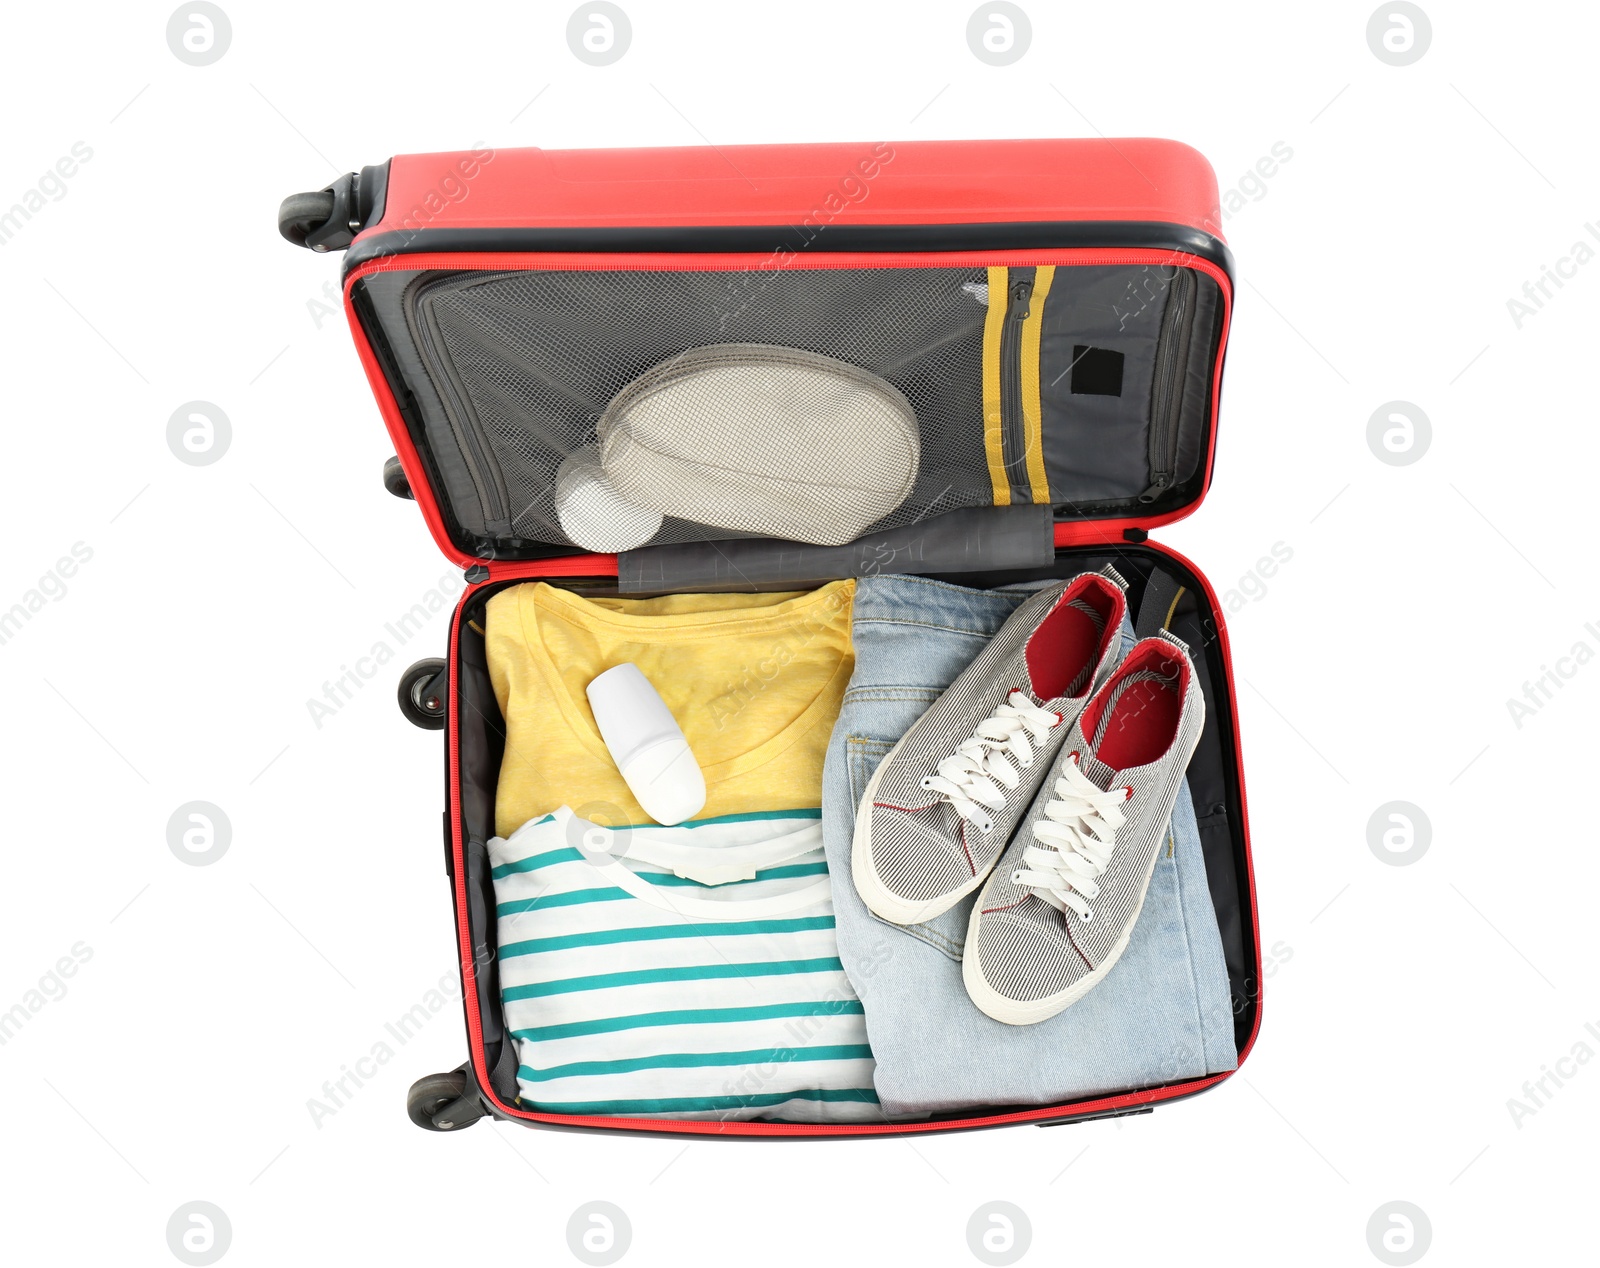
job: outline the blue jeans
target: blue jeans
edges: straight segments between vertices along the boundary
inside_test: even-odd
[[[1228,978],[1188,786],[1181,788],[1167,847],[1158,860],[1147,898],[1127,949],[1105,979],[1082,1000],[1047,1022],[1025,1027],[1006,1026],[983,1015],[964,993],[960,960],[974,895],[925,925],[898,927],[869,913],[849,881],[854,811],[868,778],[884,754],[981,649],[1033,586],[981,592],[913,576],[873,576],[859,580],[851,618],[856,664],[828,750],[824,772],[823,821],[841,960],[863,1003],[881,1105],[890,1117],[913,1116],[982,1105],[1040,1104],[1129,1090],[1230,1070],[1237,1062]],[[1133,643],[1132,627],[1123,625],[1124,649]]]

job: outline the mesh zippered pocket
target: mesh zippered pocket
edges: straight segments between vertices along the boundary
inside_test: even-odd
[[[393,277],[389,312],[404,319],[417,406],[454,512],[481,558],[555,548],[609,549],[746,536],[833,542],[839,522],[866,536],[969,507],[1045,504],[1069,519],[1136,509],[1157,478],[1153,512],[1192,498],[1203,470],[1220,305],[1217,283],[1198,269],[1144,261],[1061,265],[909,265],[898,261],[872,266],[541,268],[425,272]],[[629,385],[712,348],[759,344],[776,356],[829,358],[898,393],[915,417],[917,462],[910,489],[879,504],[877,485],[862,485],[854,519],[826,506],[810,523],[771,513],[777,471],[797,489],[824,487],[866,437],[794,425],[794,414],[770,409],[759,392],[718,411],[728,432],[679,453],[686,463],[701,462],[700,484],[721,483],[719,520],[645,477],[627,490],[643,507],[612,496],[600,451],[600,420]],[[609,546],[587,545],[563,530],[558,490],[582,486],[593,496],[578,519],[635,526],[604,535]],[[732,450],[746,465],[724,472],[717,457]],[[686,419],[684,434],[711,435],[703,420]],[[840,480],[834,490],[849,499],[853,486]],[[748,515],[724,509],[748,499]],[[832,407],[819,395],[818,417]]]
[[[407,289],[406,310],[421,356],[442,399],[481,496],[485,523],[494,531],[541,542],[566,544],[554,499],[556,470],[567,456],[596,442],[599,420],[617,394],[649,370],[696,348],[734,343],[775,345],[842,361],[882,378],[903,395],[915,415],[921,457],[914,485],[898,506],[866,529],[904,525],[958,508],[993,503],[983,436],[982,347],[988,305],[986,269],[898,268],[740,272],[591,270],[422,275]],[[652,543],[745,535],[668,515]],[[751,431],[773,430],[774,419],[749,418]],[[503,481],[504,505],[495,504]]]

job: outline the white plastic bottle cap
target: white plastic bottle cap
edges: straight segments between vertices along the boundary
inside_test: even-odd
[[[658,823],[671,826],[691,818],[704,808],[707,792],[703,774],[680,727],[655,688],[634,663],[623,663],[603,672],[589,683],[586,691],[598,729],[631,792],[648,815]]]
[[[573,543],[586,550],[603,553],[612,553],[635,549],[647,543],[660,529],[663,518],[661,513],[629,501],[614,487],[602,468],[597,447],[590,446],[574,451],[561,463],[556,472],[553,498],[562,530]]]

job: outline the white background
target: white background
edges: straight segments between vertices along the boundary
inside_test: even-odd
[[[567,47],[568,4],[348,5],[224,1],[233,40],[221,60],[195,68],[168,50],[168,5],[18,6],[0,46],[0,209],[20,199],[80,141],[93,155],[0,249],[7,470],[0,611],[21,600],[80,541],[93,556],[0,650],[8,718],[0,1011],[22,1003],[76,943],[91,956],[5,1043],[4,1240],[14,1262],[170,1264],[167,1218],[191,1199],[217,1204],[233,1229],[226,1263],[569,1262],[567,1218],[592,1198],[627,1212],[635,1263],[971,1263],[965,1224],[984,1201],[1014,1202],[1033,1226],[1027,1262],[1370,1264],[1368,1217],[1392,1199],[1417,1204],[1432,1227],[1426,1263],[1590,1258],[1599,1063],[1557,1066],[1581,1042],[1600,1053],[1592,804],[1600,665],[1586,664],[1519,728],[1505,703],[1581,641],[1600,652],[1600,598],[1593,588],[1597,264],[1584,264],[1519,330],[1506,305],[1600,221],[1594,150],[1595,15],[1576,6],[1427,4],[1433,40],[1414,65],[1388,66],[1368,48],[1369,3],[1057,5],[1028,0],[1033,43],[1013,66],[984,65],[965,41],[971,4],[626,2],[633,43],[611,67],[583,65]],[[543,1132],[483,1123],[455,1138],[418,1132],[402,1109],[411,1079],[459,1064],[467,1041],[453,1000],[320,1125],[307,1104],[455,970],[440,838],[441,740],[401,721],[392,691],[400,667],[445,648],[442,615],[320,729],[305,704],[450,574],[414,511],[378,482],[389,447],[342,318],[315,313],[338,262],[289,247],[273,227],[278,200],[396,151],[1097,135],[1169,135],[1200,148],[1232,189],[1281,141],[1293,152],[1226,223],[1239,277],[1213,490],[1194,518],[1159,533],[1229,591],[1280,541],[1293,555],[1231,618],[1264,944],[1272,961],[1261,1040],[1241,1073],[1208,1095],[1126,1121],[869,1142],[735,1143]],[[232,446],[214,465],[186,466],[167,447],[168,416],[190,400],[213,401],[232,422]],[[226,811],[232,845],[212,866],[187,866],[167,847],[168,816],[196,798]],[[1366,441],[1372,411],[1398,398],[1432,420],[1432,446],[1411,466],[1381,463]],[[1432,845],[1414,865],[1393,867],[1368,849],[1368,819],[1392,799],[1423,809]],[[1519,1125],[1506,1104],[1549,1067],[1576,1072]]]

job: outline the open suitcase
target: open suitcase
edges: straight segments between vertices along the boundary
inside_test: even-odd
[[[981,589],[1116,565],[1143,634],[1167,627],[1191,647],[1206,702],[1205,730],[1187,772],[1225,958],[1240,1065],[1260,1028],[1262,966],[1228,641],[1216,593],[1194,564],[1150,539],[1151,530],[1191,513],[1210,484],[1232,283],[1230,254],[1219,236],[1215,176],[1202,156],[1175,142],[1133,138],[553,152],[530,149],[398,157],[284,202],[279,227],[288,240],[318,251],[344,250],[343,286],[351,331],[396,450],[383,475],[390,492],[416,500],[439,547],[466,575],[444,658],[413,665],[400,684],[401,708],[414,723],[446,731],[444,849],[457,930],[469,1059],[459,1070],[420,1079],[408,1098],[412,1120],[431,1130],[455,1130],[487,1115],[535,1126],[770,1137],[904,1133],[1132,1115],[1219,1084],[1221,1073],[1055,1105],[996,1105],[909,1122],[845,1124],[611,1118],[535,1112],[517,1104],[516,1056],[501,1013],[488,856],[504,735],[481,634],[487,599],[510,584],[539,578],[592,596],[748,588],[791,590],[877,570],[911,572]],[[640,550],[593,554],[570,541],[551,491],[559,464],[594,438],[597,420],[617,393],[653,366],[695,347],[732,344],[782,345],[861,366],[893,382],[915,410],[922,456],[913,493],[846,546],[778,546],[747,530],[713,528],[668,514]]]

